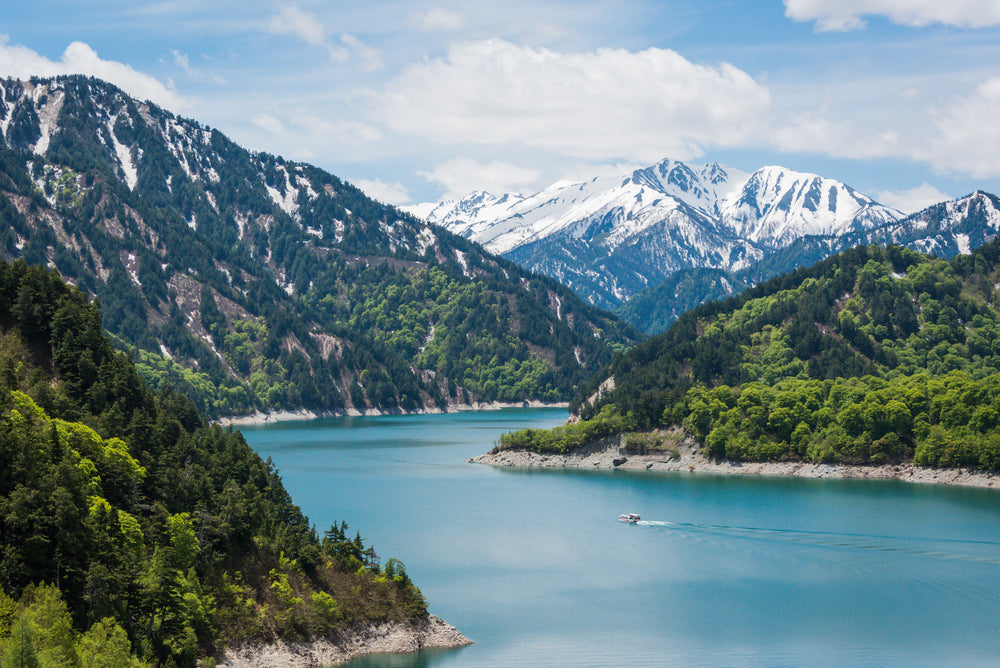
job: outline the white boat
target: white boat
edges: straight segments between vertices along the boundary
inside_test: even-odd
[[[618,516],[618,520],[624,522],[633,523],[637,523],[640,519],[640,515],[632,513],[627,514],[621,514]]]

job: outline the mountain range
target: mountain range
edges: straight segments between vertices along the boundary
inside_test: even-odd
[[[765,167],[750,174],[717,164],[691,165],[669,159],[622,176],[596,178],[580,183],[559,182],[529,197],[508,194],[497,198],[480,191],[460,200],[410,210],[478,243],[533,270],[555,277],[589,301],[606,308],[617,307],[642,290],[656,286],[679,269],[714,268],[735,272],[755,265],[770,254],[807,235],[840,235],[872,229],[901,219],[902,213],[881,205],[838,181],[777,167]]]
[[[567,400],[579,383],[609,361],[615,350],[635,342],[636,333],[609,314],[589,306],[554,280],[528,272],[441,228],[369,199],[357,188],[314,166],[244,149],[217,130],[130,97],[116,87],[94,78],[74,77],[0,81],[0,256],[50,267],[100,301],[105,328],[119,347],[130,350],[142,375],[155,387],[170,385],[186,392],[209,417],[265,410],[359,411],[440,409],[450,404]]]
[[[898,243],[947,257],[967,251],[994,236],[1000,227],[996,197],[981,192],[907,216],[835,180],[769,165],[750,173],[717,164],[692,165],[670,159],[617,177],[601,177],[578,183],[559,182],[531,196],[507,194],[498,197],[479,191],[460,200],[414,206],[407,210],[473,240],[531,270],[553,276],[592,303],[616,311],[635,326],[648,332],[661,331],[679,314],[709,298],[715,298],[800,266],[805,266],[859,243]],[[691,270],[699,270],[698,280],[691,281]],[[643,317],[654,309],[657,316]],[[639,298],[640,304],[625,304]]]

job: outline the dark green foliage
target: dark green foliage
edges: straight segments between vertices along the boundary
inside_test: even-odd
[[[933,466],[962,466],[996,471],[1000,462],[1000,316],[995,287],[1000,281],[1000,240],[947,263],[900,247],[859,246],[807,268],[778,277],[725,301],[707,303],[681,316],[667,332],[645,341],[614,361],[573,404],[587,423],[610,410],[643,430],[681,424],[698,437],[712,457],[736,460],[805,460],[871,464],[909,462]],[[613,377],[615,388],[597,395],[597,388]],[[536,439],[521,446],[541,448],[545,439]]]
[[[750,285],[743,276],[718,269],[700,268],[679,271],[671,275],[662,283],[639,293],[614,310],[617,315],[636,328],[650,335],[664,332],[683,313],[707,301],[723,299],[731,294],[740,292]]]
[[[335,544],[320,540],[284,488],[276,471],[249,448],[239,433],[206,424],[189,398],[166,387],[154,394],[141,381],[131,361],[102,338],[100,311],[79,291],[64,284],[56,273],[18,263],[0,263],[0,589],[0,645],[7,635],[5,661],[30,666],[36,653],[42,665],[51,665],[58,643],[79,644],[81,656],[100,656],[100,648],[164,665],[190,666],[230,642],[247,639],[305,638],[329,633],[344,624],[412,618],[426,613],[424,599],[395,560],[382,569],[374,552],[355,539],[362,570]],[[4,608],[8,596],[21,599],[22,610],[14,622]]]

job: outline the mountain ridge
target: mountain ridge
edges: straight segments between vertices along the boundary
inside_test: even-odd
[[[857,233],[899,220],[903,215],[832,179],[774,166],[762,167],[751,174],[715,163],[697,165],[666,159],[656,164],[615,177],[600,177],[579,183],[559,182],[531,196],[508,194],[498,197],[479,191],[461,200],[403,208],[424,215],[427,220],[476,241],[534,271],[553,276],[596,305],[613,309],[642,290],[656,285],[677,270],[705,267],[739,272],[805,235]],[[582,262],[576,257],[584,244],[592,249]]]
[[[366,197],[360,190],[317,167],[243,149],[219,131],[132,98],[114,86],[93,78],[71,76],[52,79],[0,80],[0,219],[0,256],[58,268],[61,275],[100,300],[107,331],[134,356],[144,377],[155,386],[168,383],[188,393],[208,416],[248,414],[261,410],[366,411],[438,410],[449,405],[479,402],[566,401],[583,378],[638,335],[615,318],[579,301],[572,292],[548,278],[532,274],[462,238]]]
[[[811,235],[799,238],[784,248],[776,251],[753,266],[736,272],[720,270],[689,269],[676,272],[659,285],[640,292],[615,310],[623,319],[647,334],[661,333],[683,312],[709,300],[724,298],[775,276],[808,266],[834,254],[855,246],[872,244],[881,245],[898,244],[947,259],[970,252],[995,238],[1000,232],[1000,198],[983,191],[976,191],[963,197],[934,205],[889,225],[839,236]],[[700,276],[704,282],[692,281],[693,276]]]

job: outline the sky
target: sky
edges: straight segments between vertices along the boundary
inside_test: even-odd
[[[318,165],[386,203],[401,205],[460,197],[472,191],[533,193],[555,182],[621,174],[670,158],[696,164],[718,162],[747,172],[771,164],[840,180],[883,203],[908,212],[980,189],[1000,194],[1000,1],[991,0],[506,0],[502,2],[369,0],[365,2],[225,0],[33,0],[0,6],[0,76],[24,77],[82,73],[108,80],[133,95],[220,130],[246,148]]]

